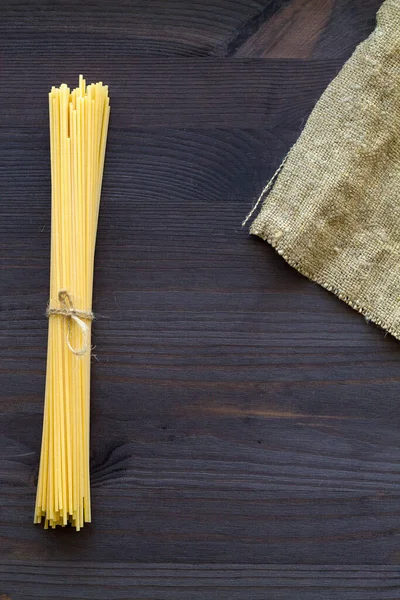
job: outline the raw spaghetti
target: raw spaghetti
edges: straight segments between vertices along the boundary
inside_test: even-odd
[[[89,459],[89,426],[92,301],[94,254],[110,107],[107,87],[100,82],[86,86],[85,80],[79,76],[79,87],[71,91],[66,84],[52,88],[49,94],[50,138],[52,195],[50,284],[48,348],[43,432],[34,522],[41,523],[43,518],[45,528],[71,523],[78,530],[91,518]]]

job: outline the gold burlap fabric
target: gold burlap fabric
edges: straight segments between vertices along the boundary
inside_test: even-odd
[[[377,27],[368,39],[359,46],[320,99],[308,120],[301,136],[290,152],[280,174],[249,231],[268,241],[299,272],[331,291],[355,309],[400,339],[400,0],[386,0],[377,14]]]

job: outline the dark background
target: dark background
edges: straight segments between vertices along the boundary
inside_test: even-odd
[[[296,273],[265,243],[249,236],[240,224],[265,183],[298,136],[315,102],[357,44],[372,31],[380,0],[130,0],[54,1],[2,0],[0,14],[1,321],[0,480],[0,599],[269,600],[391,600],[400,598],[400,513],[399,344],[325,291]],[[71,529],[46,532],[32,524],[43,412],[47,323],[44,315],[49,286],[50,188],[47,94],[51,85],[76,84],[80,72],[90,81],[109,83],[112,108],[96,258],[94,349],[92,397],[92,459],[93,523],[78,533]]]

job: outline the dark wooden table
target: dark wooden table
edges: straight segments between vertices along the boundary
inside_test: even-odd
[[[0,599],[193,600],[392,600],[400,598],[400,409],[400,353],[398,343],[325,291],[293,271],[266,243],[248,236],[240,223],[264,184],[298,136],[314,103],[359,42],[373,30],[379,0],[90,0],[3,0],[0,8],[1,230],[0,571]],[[78,534],[72,528],[46,532],[32,522],[42,423],[47,323],[45,317],[49,276],[50,194],[47,99],[49,86],[63,82],[74,85],[80,72],[90,81],[103,80],[110,85],[112,109],[95,274],[95,353],[92,392],[92,439],[93,523]]]

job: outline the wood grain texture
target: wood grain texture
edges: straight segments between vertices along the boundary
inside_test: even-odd
[[[399,346],[394,340],[286,265],[263,241],[249,238],[239,225],[260,190],[298,136],[317,99],[357,43],[372,30],[379,1],[279,2],[237,0],[76,2],[7,0],[1,6],[0,39],[1,162],[0,181],[0,599],[58,598],[163,599],[393,600],[399,598],[400,518]],[[47,88],[64,80],[73,85],[79,72],[110,84],[112,112],[96,258],[94,339],[91,455],[94,523],[78,534],[70,529],[46,532],[32,525],[43,410],[47,325],[44,315],[48,295],[50,236],[50,182],[47,104]],[[269,35],[286,22],[282,35]]]
[[[355,0],[351,2],[347,0],[292,0],[282,6],[261,23],[253,35],[249,36],[236,50],[235,56],[239,58],[248,57],[273,58],[319,58],[332,59],[337,58],[343,61],[349,57],[353,51],[356,43],[361,42],[370,32],[374,25],[375,14],[381,4],[381,0]]]
[[[132,55],[179,56],[225,56],[229,54],[255,32],[259,26],[279,10],[288,0],[195,0],[191,2],[178,0],[118,0],[114,1],[92,0],[87,2],[58,0],[47,2],[40,0],[8,0],[4,3],[0,31],[5,33],[4,47],[13,51],[16,44],[28,45],[33,53],[37,55],[38,45],[52,53],[56,50],[79,57],[81,50],[114,55],[116,50]]]
[[[310,57],[316,43],[330,18],[334,4],[334,0],[293,0],[273,15],[270,19],[266,20],[256,33],[240,46],[236,54],[237,57],[256,56],[262,58],[306,58]]]
[[[76,590],[83,585],[85,589],[85,598],[96,600],[155,600],[161,598],[165,600],[242,600],[248,598],[259,600],[270,598],[277,600],[338,600],[396,600],[400,598],[399,577],[397,567],[368,567],[364,566],[340,567],[326,565],[314,568],[293,565],[269,566],[226,564],[223,569],[213,564],[195,565],[172,565],[146,564],[138,565],[106,563],[79,563],[73,562],[51,563],[34,561],[28,564],[20,561],[4,565],[0,563],[0,573],[10,594],[0,595],[0,600],[9,600],[11,593],[14,600],[49,599],[59,598],[64,600],[76,598]],[[63,581],[62,588],[58,582],[61,577]]]
[[[346,59],[350,56],[354,48],[354,44],[358,44],[370,33],[374,26],[375,22],[375,14],[381,5],[383,0],[353,0],[350,2],[347,0],[335,0],[330,20],[322,31],[313,52],[314,58],[332,58],[339,57]]]
[[[111,58],[102,58],[98,54],[95,63],[90,53],[81,55],[78,62],[89,79],[104,78],[114,90],[112,132],[129,129],[133,127],[160,128],[170,127],[182,129],[204,128],[263,129],[283,128],[288,125],[296,127],[298,134],[304,121],[327,85],[340,69],[341,61],[316,60],[309,64],[301,61],[245,59],[173,58],[169,59],[140,58],[134,57],[126,64],[123,53],[116,52]],[[45,135],[47,124],[47,96],[42,94],[43,87],[48,88],[57,77],[64,81],[75,81],[77,57],[66,57],[63,53],[53,56],[51,70],[44,59],[31,58],[28,48],[25,57],[36,75],[29,83],[31,87],[31,97],[28,103],[24,93],[15,92],[10,96],[9,89],[17,90],[21,84],[19,72],[14,69],[13,62],[7,62],[2,71],[7,84],[0,89],[0,101],[3,107],[3,127],[26,128],[30,131],[34,123]]]

